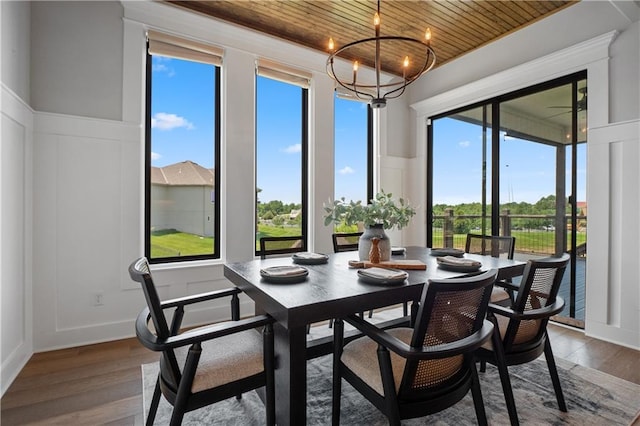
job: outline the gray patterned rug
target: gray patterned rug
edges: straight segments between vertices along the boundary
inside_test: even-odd
[[[640,409],[640,386],[595,370],[577,365],[557,358],[559,373],[568,409],[567,413],[559,412],[544,358],[529,364],[509,368],[520,422],[524,425],[630,425]],[[182,425],[263,425],[265,421],[264,406],[254,391],[244,395],[239,401],[234,398],[188,413]],[[330,425],[331,407],[331,355],[309,361],[307,369],[308,381],[307,424],[312,425]],[[341,425],[388,425],[385,417],[344,380],[341,404]],[[486,373],[480,373],[482,392],[490,425],[505,425],[510,424],[496,367],[488,365]],[[426,423],[438,425],[477,425],[471,397],[469,393],[460,403],[446,410],[426,418],[403,421],[405,425],[422,425]],[[143,400],[145,421],[157,373],[157,364],[146,364],[142,366],[143,378]],[[154,424],[165,425],[169,423],[171,407],[163,398]]]

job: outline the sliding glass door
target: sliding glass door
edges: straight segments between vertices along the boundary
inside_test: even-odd
[[[582,73],[499,97],[477,105],[431,118],[429,129],[428,161],[429,179],[428,188],[429,218],[432,224],[427,234],[429,246],[463,248],[467,233],[480,233],[486,235],[510,235],[516,238],[515,257],[523,260],[570,253],[571,263],[565,274],[561,290],[567,306],[558,320],[583,327],[586,250],[586,120],[587,96],[586,75]]]
[[[485,106],[481,106],[437,119],[431,127],[433,134],[431,139],[438,142],[431,145],[432,153],[429,157],[435,160],[428,165],[432,173],[432,208],[429,209],[431,226],[428,231],[432,247],[449,247],[464,248],[466,237],[468,232],[491,234],[491,217],[489,209],[491,204],[491,177],[490,173],[492,162],[490,109]]]

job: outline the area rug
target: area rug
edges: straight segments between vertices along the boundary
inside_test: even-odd
[[[545,362],[542,358],[526,365],[509,367],[520,424],[528,425],[631,425],[640,410],[640,386],[604,373],[560,359],[556,359],[568,410],[567,414],[559,411]],[[239,401],[233,398],[186,414],[182,425],[232,425],[245,426],[266,424],[264,407],[256,392],[252,391],[243,395]],[[307,398],[307,425],[328,425],[331,421],[331,382],[332,360],[330,355],[310,361],[307,368],[308,389]],[[341,425],[388,425],[386,418],[354,389],[343,380],[341,407]],[[496,368],[488,364],[486,373],[480,373],[481,386],[489,425],[508,425],[509,421],[502,390]],[[403,425],[477,425],[472,399],[470,393],[454,407],[428,417],[403,421]],[[157,363],[142,365],[143,381],[143,406],[145,421],[154,387],[158,367]],[[165,425],[169,423],[172,407],[162,398],[154,425]]]

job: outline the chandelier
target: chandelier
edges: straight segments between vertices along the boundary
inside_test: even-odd
[[[375,37],[354,41],[336,49],[333,39],[329,39],[329,56],[326,64],[327,74],[338,84],[343,88],[354,94],[357,98],[370,101],[371,108],[382,108],[386,106],[387,99],[393,99],[402,95],[406,87],[431,69],[436,64],[436,55],[430,44],[431,34],[429,27],[425,33],[425,41],[402,36],[380,36],[380,0],[378,0],[376,13],[373,20],[375,32]],[[403,76],[401,80],[398,79],[382,83],[380,77],[382,65],[380,51],[383,43],[388,45],[395,42],[403,43],[405,46],[416,45],[424,55],[424,62],[421,58],[418,67],[410,68],[410,59],[407,54],[402,61]],[[334,58],[340,54],[352,57],[356,46],[361,47],[368,43],[375,43],[374,60],[375,84],[360,82],[357,77],[360,61],[356,60],[353,63],[353,71],[351,81],[338,77],[334,69]]]

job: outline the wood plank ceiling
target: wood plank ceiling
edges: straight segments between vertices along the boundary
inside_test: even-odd
[[[411,1],[383,1],[380,6],[381,26],[381,35],[399,35],[407,37],[421,39],[427,27],[431,29],[433,37],[432,44],[437,56],[437,66],[441,65],[576,3],[579,0],[520,0],[514,1],[498,0],[415,0]],[[378,3],[373,0],[354,1],[320,0],[303,1],[291,0],[250,0],[178,1],[168,0],[173,5],[249,28],[326,53],[328,40],[332,36],[338,48],[352,41],[374,36],[373,17]],[[422,55],[406,46],[390,45],[382,51],[382,69],[402,76],[402,60],[406,53],[413,58]],[[349,51],[348,60],[359,60],[362,64],[373,66],[373,46],[364,44],[364,49]]]

